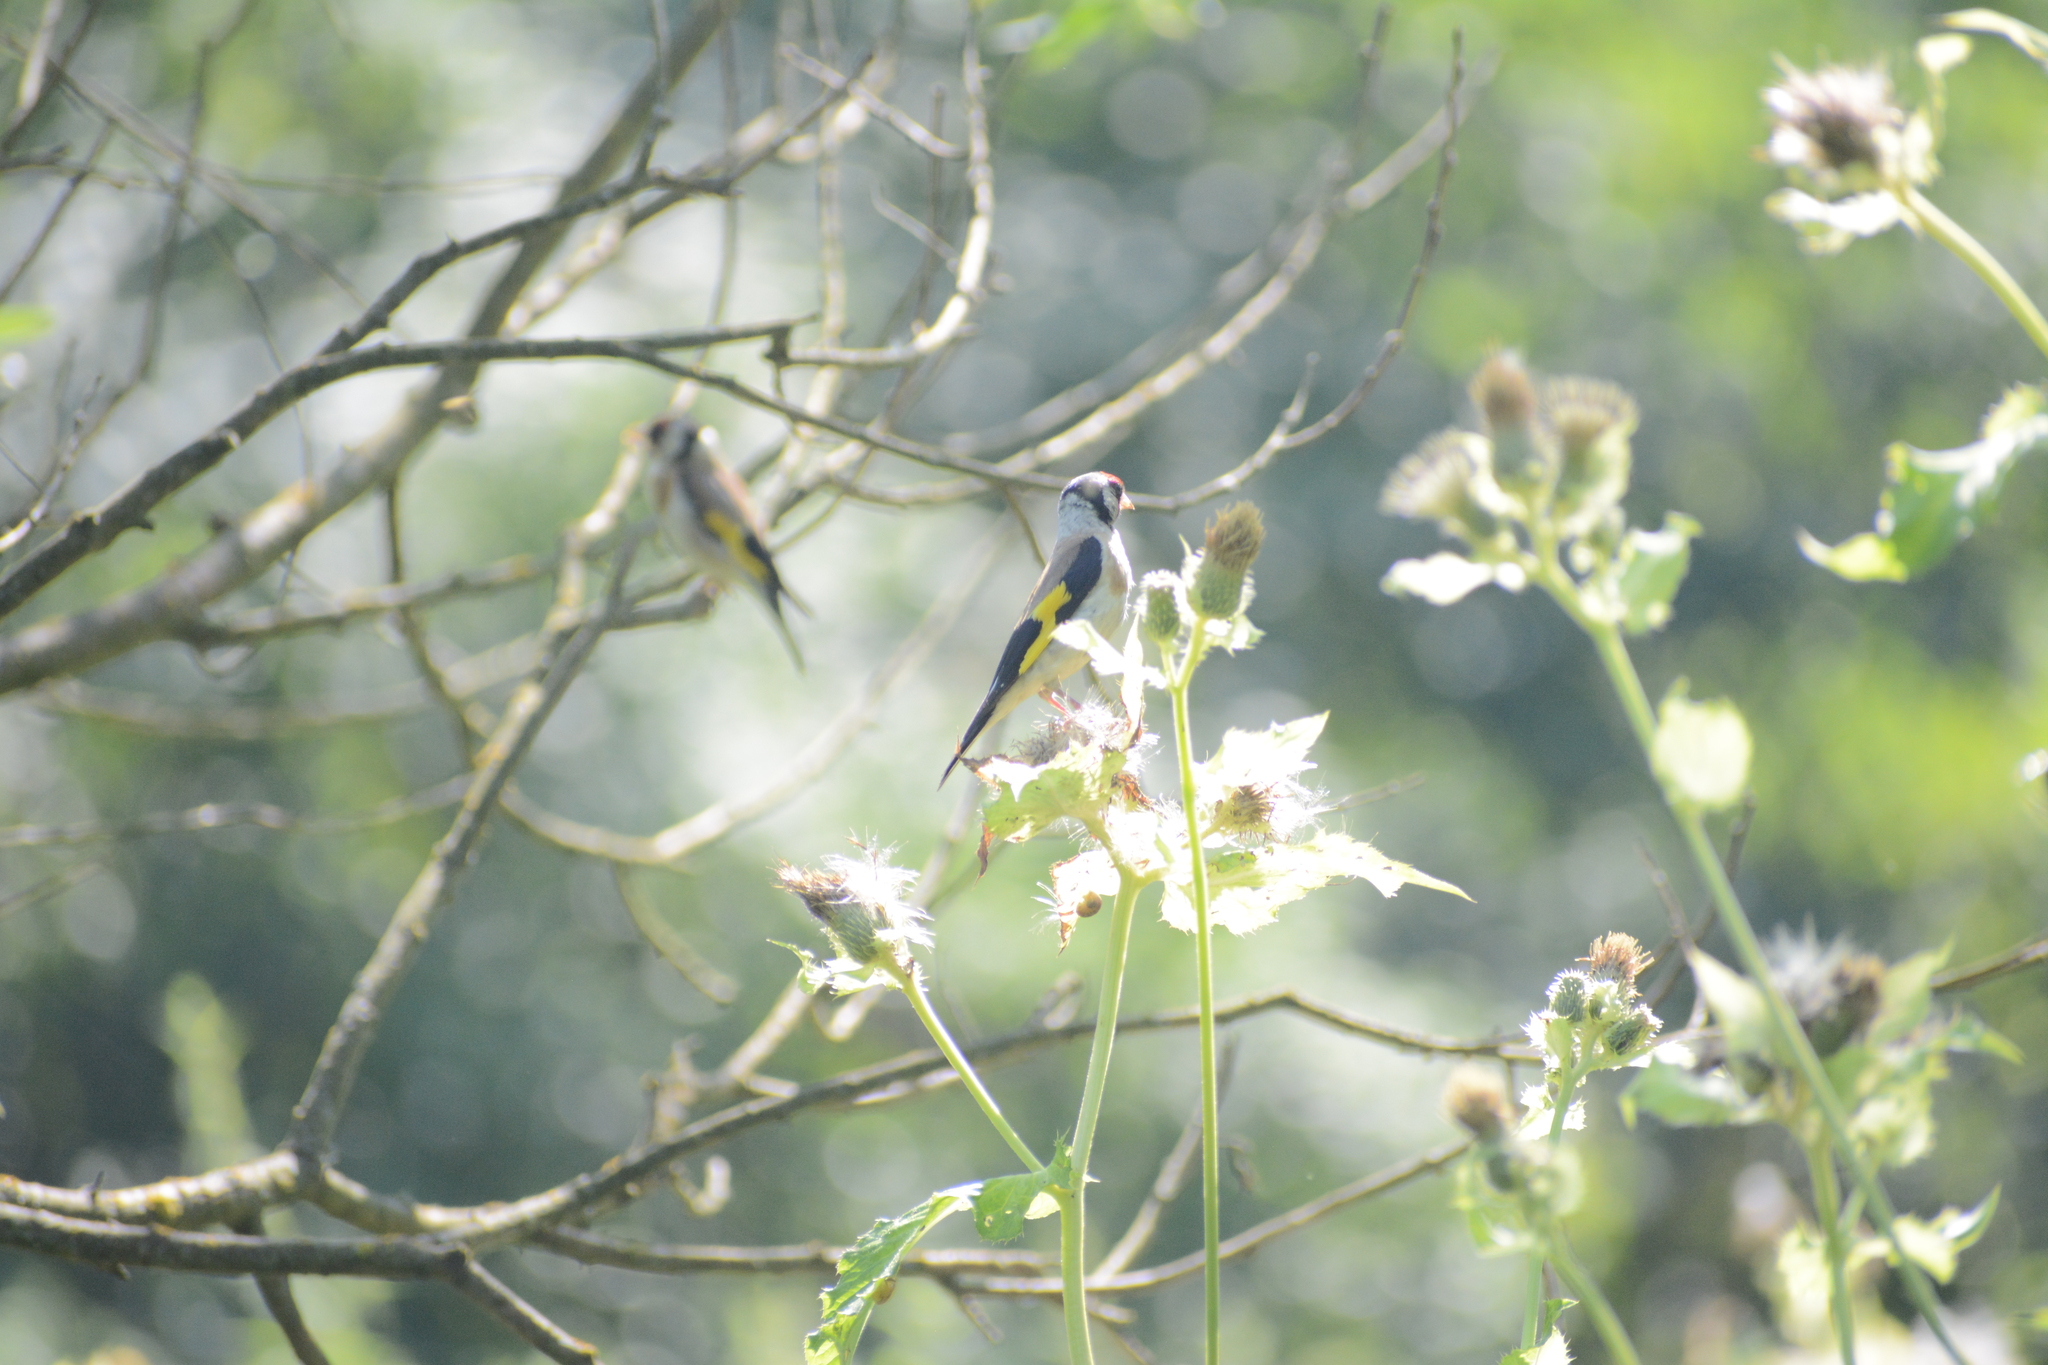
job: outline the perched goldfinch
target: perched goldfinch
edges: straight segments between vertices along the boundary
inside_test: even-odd
[[[1104,635],[1113,635],[1124,623],[1133,573],[1116,524],[1120,512],[1134,507],[1121,480],[1107,473],[1093,472],[1074,478],[1062,491],[1058,505],[1057,542],[1002,655],[988,692],[961,739],[941,781],[941,786],[980,734],[1035,693],[1053,688],[1086,663],[1086,653],[1053,639],[1056,626],[1073,619],[1091,621]]]
[[[765,529],[745,484],[723,463],[715,430],[682,415],[668,415],[649,423],[643,433],[651,448],[647,492],[663,532],[680,556],[704,575],[727,587],[742,582],[760,594],[800,672],[805,664],[781,608],[785,599],[808,615],[808,609],[786,587],[765,544]]]

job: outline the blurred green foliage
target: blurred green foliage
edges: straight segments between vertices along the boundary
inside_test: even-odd
[[[2014,770],[2048,739],[2048,472],[2016,465],[1995,520],[1914,584],[1849,586],[1799,557],[1796,529],[1832,543],[1869,524],[1889,441],[1953,448],[2040,357],[1960,265],[1899,233],[1817,261],[1759,207],[1778,177],[1755,159],[1771,57],[1903,60],[1936,5],[1507,3],[1405,5],[1361,136],[1381,154],[1441,106],[1454,27],[1488,86],[1461,138],[1443,245],[1406,353],[1357,420],[1252,485],[1271,532],[1257,574],[1261,648],[1205,672],[1195,739],[1329,710],[1317,778],[1340,794],[1420,770],[1422,788],[1350,813],[1350,828],[1471,891],[1475,903],[1332,888],[1219,957],[1221,995],[1288,985],[1386,1023],[1473,1036],[1518,1025],[1595,932],[1665,933],[1638,844],[1703,908],[1591,654],[1545,604],[1492,592],[1440,610],[1379,593],[1388,563],[1438,549],[1435,531],[1382,518],[1374,497],[1395,458],[1464,413],[1464,379],[1495,342],[1546,370],[1612,378],[1641,402],[1631,520],[1688,512],[1704,526],[1669,627],[1637,651],[1653,696],[1677,675],[1740,704],[1755,736],[1758,812],[1739,883],[1758,921],[1846,934],[1891,959],[1955,939],[1965,962],[2038,932],[2048,880],[2048,800]],[[814,793],[645,885],[661,912],[743,989],[728,1009],[695,994],[638,936],[606,873],[501,825],[374,1047],[339,1145],[343,1169],[378,1188],[449,1203],[513,1197],[592,1166],[633,1137],[677,1039],[718,1060],[783,989],[804,916],[766,870],[870,833],[921,863],[952,807],[931,787],[1035,567],[1020,549],[928,665]],[[927,436],[1008,420],[1177,319],[1294,204],[1353,122],[1364,2],[1164,5],[1157,23],[1079,2],[1050,31],[1100,20],[1054,60],[996,55],[999,293],[909,426]],[[87,857],[104,872],[0,922],[0,1167],[34,1180],[114,1186],[183,1170],[188,1140],[165,1008],[202,982],[248,1048],[237,1071],[255,1142],[275,1142],[350,977],[445,823],[435,814],[343,836],[226,831],[0,855],[0,898]],[[582,148],[648,54],[645,4],[265,3],[215,57],[200,144],[370,292],[422,249],[524,212]],[[523,789],[566,814],[644,833],[759,785],[831,717],[1003,510],[993,500],[934,518],[853,506],[784,557],[814,607],[803,679],[747,610],[611,642],[545,734]],[[1596,1081],[1576,1242],[1653,1361],[1748,1361],[1773,1338],[1753,1259],[1798,1152],[1769,1130],[1623,1130]],[[1323,1221],[1225,1273],[1225,1350],[1236,1365],[1495,1359],[1516,1330],[1518,1268],[1475,1258],[1443,1184],[1422,1183]],[[224,799],[351,812],[443,779],[457,761],[438,715],[237,739],[152,736],[13,699],[0,706],[0,815],[8,823],[123,818]],[[653,379],[580,363],[487,377],[476,432],[442,436],[405,485],[411,569],[422,576],[550,542],[600,486],[619,432],[664,401]],[[810,1117],[733,1145],[734,1197],[707,1219],[660,1195],[611,1224],[627,1236],[728,1243],[836,1242],[1005,1163],[1003,1147],[956,1089],[882,1109]],[[1098,461],[1143,491],[1185,488],[1244,457],[1320,352],[1315,410],[1339,396],[1378,345],[1420,241],[1425,182],[1342,231],[1276,322]],[[163,371],[75,480],[81,504],[212,422],[270,373],[262,329],[292,361],[351,312],[317,266],[202,193],[175,262]],[[2048,1300],[2048,983],[2036,971],[1977,989],[1970,1002],[2028,1061],[1961,1060],[1935,1098],[1940,1144],[1892,1180],[1908,1210],[2006,1195],[1951,1290],[1965,1320],[1995,1326]],[[1227,1232],[1452,1136],[1436,1105],[1444,1068],[1272,1017],[1246,1024],[1223,1124],[1248,1144],[1259,1185],[1225,1191]],[[519,1254],[496,1268],[627,1365],[793,1357],[816,1320],[817,1276],[654,1278]],[[35,1365],[125,1342],[159,1365],[281,1359],[248,1286],[146,1274],[124,1281],[11,1256],[0,1261],[0,1358]],[[1953,79],[1940,199],[2039,297],[2048,292],[2048,81],[2021,54],[1989,41]],[[1097,969],[1089,921],[1062,958],[1034,900],[1055,850],[1012,849],[937,919],[936,994],[963,1038],[1015,1028],[1060,971]],[[271,430],[24,615],[74,608],[143,579],[377,421],[396,390],[365,381]],[[206,661],[165,645],[105,667],[90,681],[204,709],[375,700],[409,677],[402,650],[369,628]],[[149,214],[97,187],[76,232],[15,294],[54,318],[0,420],[43,423],[28,401],[75,341],[111,375],[136,332],[147,269],[111,278]],[[1161,1033],[1120,1043],[1098,1155],[1097,1228],[1129,1216],[1193,1103],[1193,1037]],[[189,127],[196,56],[229,4],[107,3],[79,69],[169,129]],[[876,1363],[1044,1358],[1058,1351],[1058,1315],[1038,1303],[992,1303],[993,1345],[932,1284],[906,1279],[861,1346]],[[404,1286],[336,1303],[335,1359],[520,1359],[480,1313],[431,1288]],[[709,306],[715,205],[630,255],[565,330],[691,325]],[[790,166],[751,189],[736,318],[812,309],[810,170]],[[866,337],[917,257],[868,202],[925,203],[925,164],[870,133],[850,165],[848,248]],[[800,1032],[773,1074],[817,1077],[920,1045],[915,1021],[893,1001],[847,1044]],[[1193,951],[1141,902],[1126,1012],[1187,1004]],[[956,72],[962,5],[906,3],[904,105]],[[1011,1115],[1070,1113],[1083,1059],[1074,1050],[990,1076]],[[359,508],[298,569],[324,585],[377,581],[376,511]],[[525,588],[435,612],[436,630],[470,648],[524,628],[543,597]],[[1187,1282],[1137,1300],[1137,1334],[1167,1360],[1193,1353],[1200,1298]],[[686,84],[658,154],[680,164],[717,141],[715,60]],[[10,173],[0,197],[0,265],[24,244],[61,181]],[[1177,563],[1194,514],[1126,521],[1138,569]],[[770,448],[774,425],[708,400],[738,456]],[[421,338],[463,325],[455,281],[406,320]],[[1186,1197],[1166,1215],[1159,1256],[1199,1246],[1198,1207]],[[755,63],[776,38],[770,6],[743,5],[738,48]],[[865,0],[839,8],[849,49],[899,16]],[[69,103],[31,140],[89,146],[94,124]],[[8,0],[0,31],[32,33],[41,3]],[[369,195],[357,175],[445,187]],[[996,37],[1034,11],[1013,0],[989,16]]]

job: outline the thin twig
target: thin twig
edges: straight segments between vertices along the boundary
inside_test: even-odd
[[[386,825],[460,801],[470,782],[468,773],[423,790],[387,800],[360,812],[325,816],[301,815],[268,803],[207,803],[181,811],[159,813],[119,822],[92,821],[61,825],[26,825],[0,828],[0,849],[75,845],[246,826],[314,834],[352,832]]]

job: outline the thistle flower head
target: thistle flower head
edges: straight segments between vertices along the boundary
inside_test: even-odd
[[[1594,940],[1587,956],[1578,960],[1587,965],[1588,975],[1598,980],[1618,982],[1633,996],[1637,977],[1655,961],[1638,941],[1626,933],[1613,932]]]
[[[1830,1056],[1847,1044],[1874,1018],[1881,1003],[1885,964],[1874,956],[1859,952],[1846,936],[1822,945],[1809,924],[1798,937],[1781,931],[1767,948],[1772,974],[1821,1057]]]
[[[1411,520],[1436,521],[1444,533],[1473,544],[1493,538],[1498,529],[1498,522],[1475,492],[1491,457],[1485,438],[1470,432],[1450,428],[1431,437],[1398,464],[1382,488],[1379,505],[1381,512]]]
[[[1261,550],[1265,534],[1262,517],[1256,505],[1240,501],[1214,516],[1206,529],[1204,549],[1188,588],[1189,603],[1197,616],[1218,619],[1233,618],[1243,607],[1245,577]]]
[[[1601,380],[1561,376],[1543,385],[1540,420],[1557,452],[1559,469],[1553,504],[1561,520],[1560,530],[1567,535],[1578,536],[1593,528],[1606,513],[1617,506],[1629,486],[1631,467],[1630,438],[1639,420],[1635,403],[1623,389]]]
[[[1859,67],[1828,65],[1808,73],[1779,58],[1783,81],[1761,92],[1774,123],[1764,154],[1776,164],[1808,173],[1827,186],[1860,171],[1866,176],[1892,173],[1906,115],[1895,101],[1891,79],[1881,64]]]
[[[1513,1130],[1517,1116],[1498,1070],[1473,1064],[1465,1064],[1454,1069],[1447,1081],[1443,1101],[1445,1110],[1451,1118],[1483,1143],[1497,1143]]]
[[[783,862],[776,869],[778,884],[800,898],[843,958],[862,966],[875,964],[886,953],[895,953],[900,961],[908,944],[930,944],[924,912],[903,898],[918,874],[888,863],[894,849],[863,842],[859,856],[828,855],[818,868],[806,868]]]

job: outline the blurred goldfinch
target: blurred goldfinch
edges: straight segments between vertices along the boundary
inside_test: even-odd
[[[776,627],[800,671],[804,668],[803,659],[781,609],[785,599],[808,615],[808,609],[786,587],[765,544],[765,529],[745,484],[723,462],[715,430],[682,415],[667,415],[652,422],[643,430],[650,447],[647,493],[666,538],[686,562],[720,585],[747,584],[765,601]]]
[[[986,697],[965,731],[941,780],[941,785],[981,733],[1035,693],[1053,688],[1086,663],[1086,653],[1052,638],[1058,625],[1074,619],[1092,622],[1104,635],[1113,635],[1124,623],[1132,580],[1131,566],[1116,523],[1120,512],[1134,507],[1121,480],[1107,473],[1093,472],[1074,478],[1062,491],[1058,506],[1057,541],[1002,654]]]

